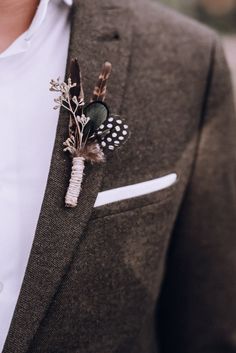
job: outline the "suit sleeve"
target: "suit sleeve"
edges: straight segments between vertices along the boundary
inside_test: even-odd
[[[204,112],[196,159],[189,183],[175,226],[170,245],[161,297],[159,302],[158,323],[161,334],[161,353],[231,353],[236,352],[236,122],[230,76],[221,45],[218,38],[214,40],[212,60],[209,75],[208,90],[206,95]]]

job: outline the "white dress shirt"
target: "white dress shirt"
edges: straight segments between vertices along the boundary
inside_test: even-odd
[[[33,241],[47,180],[58,119],[59,112],[54,110],[53,94],[49,90],[49,82],[51,78],[55,79],[59,76],[64,80],[70,33],[70,23],[69,14],[72,0],[41,0],[34,18],[28,30],[15,40],[9,48],[0,54],[0,102],[1,146],[0,169],[0,321],[0,352],[2,351],[19,294]]]

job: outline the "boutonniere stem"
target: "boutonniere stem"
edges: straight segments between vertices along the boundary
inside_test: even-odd
[[[111,72],[111,63],[105,62],[96,84],[89,103],[85,104],[80,67],[77,58],[71,61],[70,73],[67,82],[60,82],[59,78],[50,82],[50,91],[61,93],[60,96],[54,99],[56,105],[54,109],[62,107],[68,111],[69,115],[68,137],[64,143],[64,152],[68,152],[72,158],[72,166],[71,175],[67,192],[65,198],[65,207],[76,207],[81,190],[85,165],[86,162],[95,163],[102,163],[106,159],[105,155],[107,151],[112,151],[126,141],[128,137],[128,126],[123,122],[119,116],[110,114],[109,109],[105,102],[107,87],[107,82]]]

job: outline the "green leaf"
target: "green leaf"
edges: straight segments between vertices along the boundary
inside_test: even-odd
[[[84,108],[84,112],[85,116],[90,118],[90,120],[85,127],[84,133],[85,135],[90,131],[89,135],[93,134],[96,129],[97,129],[105,122],[109,115],[109,111],[108,108],[105,103],[97,101],[96,101],[89,104]]]

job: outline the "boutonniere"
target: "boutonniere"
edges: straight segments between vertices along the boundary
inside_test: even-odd
[[[59,92],[60,96],[54,99],[56,105],[54,109],[62,107],[67,110],[69,114],[68,132],[68,136],[64,144],[64,151],[70,154],[72,158],[72,165],[71,176],[65,199],[65,207],[76,207],[81,189],[83,178],[85,163],[101,163],[105,161],[107,153],[122,145],[129,137],[128,126],[118,115],[110,114],[110,111],[105,101],[107,86],[107,81],[111,72],[111,63],[105,62],[96,85],[89,103],[85,102],[82,80],[79,64],[76,58],[71,61],[70,73],[67,82],[60,82],[59,78],[50,82],[50,90],[54,92]]]

